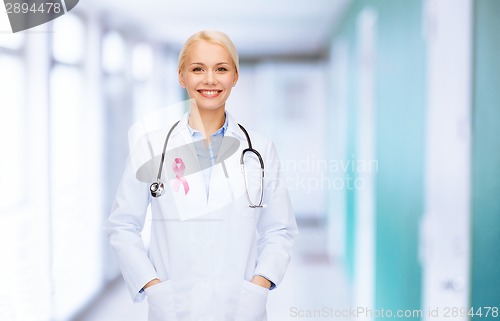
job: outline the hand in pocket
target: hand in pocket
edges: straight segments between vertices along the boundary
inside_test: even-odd
[[[153,285],[145,289],[148,301],[149,306],[148,315],[148,321],[176,321],[177,319],[171,286],[170,281],[165,281],[154,285]]]
[[[245,280],[243,282],[236,314],[235,321],[263,321],[267,320],[266,313],[266,309],[267,297],[269,290],[265,288]]]

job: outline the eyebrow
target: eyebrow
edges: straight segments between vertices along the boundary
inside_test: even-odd
[[[230,65],[230,63],[226,62],[220,62],[216,64],[215,65],[215,66],[222,65]],[[205,64],[201,62],[194,62],[189,65],[201,65],[205,66]]]

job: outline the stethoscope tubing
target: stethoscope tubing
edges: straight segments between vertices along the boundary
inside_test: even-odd
[[[257,150],[253,149],[251,140],[247,131],[242,125],[238,123],[238,125],[243,132],[247,140],[248,148],[244,149],[241,154],[240,159],[240,164],[245,184],[247,198],[249,203],[249,207],[254,208],[258,208],[263,207],[262,203],[263,199],[263,191],[264,169],[264,162],[262,157]],[[244,155],[249,152],[257,156],[260,164],[261,173],[260,186],[260,199],[258,204],[254,204],[251,200],[249,193],[247,180],[245,172]],[[164,186],[161,180],[161,176],[166,153],[166,149],[168,144],[169,139],[173,131],[180,121],[177,121],[170,129],[167,135],[164,143],[159,167],[157,175],[156,182],[152,183],[150,187],[150,191],[152,196],[156,198],[161,196],[164,190]]]
[[[171,134],[180,121],[177,121],[170,129],[166,137],[163,148],[162,153],[160,164],[157,176],[157,181],[158,183],[161,179],[161,175],[164,161],[165,155],[166,150],[169,139]]]

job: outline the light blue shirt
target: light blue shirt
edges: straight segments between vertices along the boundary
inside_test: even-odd
[[[201,169],[202,168],[206,168],[202,172],[204,177],[207,199],[209,195],[209,188],[212,169],[215,164],[220,147],[225,133],[227,129],[228,123],[228,117],[225,117],[225,121],[222,127],[212,134],[210,138],[210,142],[207,147],[206,141],[205,139],[205,143],[194,144],[197,154]],[[190,132],[193,142],[199,142],[204,140],[203,133],[190,127],[188,123],[188,128]]]

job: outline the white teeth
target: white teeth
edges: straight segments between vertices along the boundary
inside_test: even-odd
[[[203,91],[205,95],[216,95],[218,92],[219,91]]]

